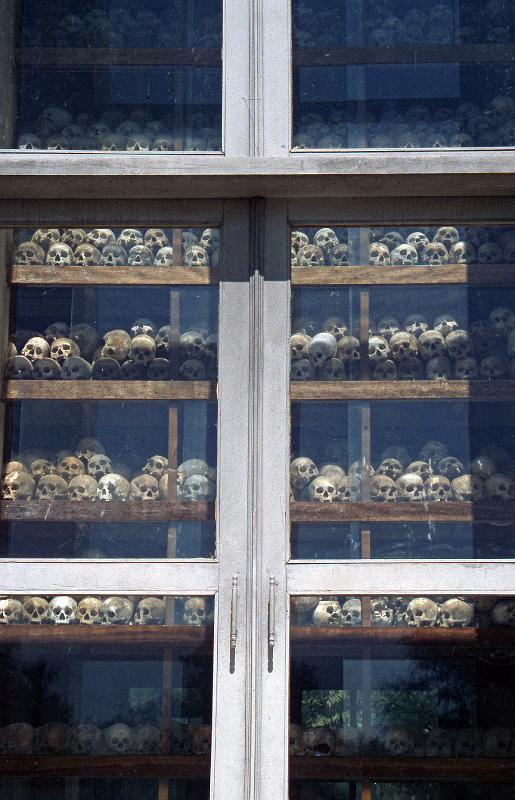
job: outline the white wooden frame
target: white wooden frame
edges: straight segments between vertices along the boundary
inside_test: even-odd
[[[245,776],[248,693],[246,601],[249,566],[249,498],[247,494],[248,448],[249,441],[250,353],[248,253],[249,204],[245,200],[169,206],[166,202],[139,206],[107,202],[100,206],[53,204],[38,208],[34,205],[19,209],[18,224],[61,224],[80,220],[81,224],[154,224],[222,225],[223,261],[220,291],[218,429],[218,483],[217,508],[218,547],[216,560],[127,560],[0,559],[0,594],[16,595],[35,594],[206,595],[214,596],[216,605],[213,686],[213,752],[211,766],[211,800],[245,800],[247,790]],[[231,651],[231,616],[233,575],[238,577],[238,635],[236,649]],[[1,215],[0,226],[9,222]]]
[[[290,440],[289,421],[289,329],[291,287],[289,279],[289,226],[341,224],[392,225],[456,221],[484,224],[514,220],[512,201],[482,197],[462,199],[440,197],[415,201],[354,200],[313,198],[266,202],[266,212],[264,276],[260,293],[262,328],[260,340],[263,354],[258,385],[262,387],[260,409],[263,442],[260,462],[261,492],[258,502],[260,513],[261,558],[258,563],[259,651],[256,664],[258,683],[256,715],[258,721],[257,746],[256,798],[272,797],[285,800],[288,796],[289,630],[289,603],[291,595],[378,594],[408,594],[515,595],[515,559],[483,560],[460,559],[432,560],[291,560],[288,504]],[[276,641],[272,664],[267,657],[266,609],[269,573],[278,580]]]

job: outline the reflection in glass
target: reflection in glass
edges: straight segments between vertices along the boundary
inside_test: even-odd
[[[187,4],[153,0],[143,8],[132,0],[121,7],[111,1],[89,6],[69,0],[61,0],[47,8],[28,0],[13,4],[14,24],[18,29],[18,93],[13,85],[5,95],[5,102],[17,108],[17,119],[11,132],[12,139],[1,144],[5,147],[17,146],[22,149],[123,151],[133,152],[187,150],[202,151],[221,150],[222,59],[222,4],[195,0]]]
[[[506,404],[452,401],[412,402],[406,401],[364,403],[293,403],[291,415],[291,446],[290,483],[292,499],[315,502],[354,502],[364,499],[379,503],[407,502],[478,501],[508,502],[514,498],[512,462],[515,443],[511,414]],[[370,447],[363,437],[363,426],[370,429]]]
[[[175,797],[185,800],[206,800],[209,796],[209,779],[199,779],[183,780],[133,777],[127,778],[92,778],[48,779],[39,777],[35,778],[2,778],[6,794],[0,794],[1,800],[7,800],[19,796],[26,800],[67,800],[72,787],[77,800],[137,800],[158,800],[160,792],[165,785],[170,798]]]
[[[418,2],[378,3],[372,0],[344,4],[297,0],[293,4],[294,124],[293,146],[304,149],[379,148],[489,147],[513,145],[515,132],[511,86],[513,69],[510,48],[515,29],[512,3],[451,2],[425,6]]]

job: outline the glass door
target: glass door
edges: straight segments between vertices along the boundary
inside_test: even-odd
[[[379,211],[374,224],[336,224],[334,208],[323,218],[315,203],[289,204],[289,239],[271,211],[268,233],[270,265],[264,281],[264,442],[275,449],[264,454],[263,536],[269,544],[262,560],[262,604],[267,616],[268,669],[263,670],[261,705],[264,744],[289,750],[289,759],[277,762],[282,774],[276,781],[265,753],[261,789],[293,800],[411,798],[511,797],[515,763],[512,759],[513,629],[510,618],[515,588],[513,577],[513,396],[510,343],[515,325],[511,247],[515,228],[501,218],[478,222],[455,213],[414,223],[382,223]],[[488,266],[476,254],[493,253]],[[282,684],[284,703],[276,705]]]
[[[213,204],[207,209],[162,207],[159,219],[144,219],[145,209],[121,220],[115,205],[96,208],[94,220],[77,206],[58,218],[49,208],[47,220],[2,232],[2,266],[11,301],[5,319],[1,532],[0,667],[4,680],[0,734],[1,798],[143,798],[158,800],[243,797],[246,666],[244,612],[247,553],[247,451],[240,443],[248,441],[248,359],[241,357],[248,346],[248,254],[241,240],[249,221],[247,203]]]

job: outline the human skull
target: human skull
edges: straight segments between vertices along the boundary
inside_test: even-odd
[[[97,726],[90,724],[81,724],[72,728],[71,735],[71,752],[78,755],[83,755],[100,752],[102,745],[102,732]]]
[[[291,245],[296,253],[303,247],[309,244],[309,237],[304,233],[300,231],[292,231],[291,236]]]
[[[184,482],[181,488],[181,499],[188,502],[192,501],[201,502],[207,502],[213,500],[216,488],[214,482],[202,475],[190,475]]]
[[[330,333],[324,332],[316,335],[312,338],[308,346],[308,357],[314,368],[321,368],[326,360],[335,357],[337,352],[337,343],[336,338]]]
[[[336,358],[330,358],[325,361],[319,373],[320,380],[326,380],[330,381],[341,380],[345,379],[345,370],[343,362]]]
[[[173,266],[174,260],[174,254],[173,247],[169,246],[159,249],[155,256],[154,262],[155,266],[164,267]]]
[[[486,756],[490,757],[505,758],[511,756],[513,745],[513,734],[511,730],[507,728],[497,727],[486,731],[484,735],[484,751]]]
[[[440,380],[446,381],[452,379],[452,365],[448,358],[442,356],[438,357],[432,358],[426,363],[426,378],[431,381]]]
[[[465,471],[464,464],[458,459],[452,456],[448,456],[440,460],[437,467],[437,472],[452,481],[453,479],[462,475]]]
[[[447,477],[440,475],[431,475],[425,480],[424,485],[425,495],[427,500],[440,502],[449,500],[451,497],[451,484]]]
[[[55,624],[71,624],[76,622],[76,616],[77,604],[75,600],[68,596],[58,596],[53,598],[52,598],[49,604],[49,620]]]
[[[67,496],[69,500],[75,501],[81,501],[92,500],[96,498],[97,488],[98,487],[97,482],[93,477],[84,474],[71,479],[71,480],[68,486]]]
[[[362,622],[361,600],[358,598],[351,598],[344,602],[341,607],[342,615],[341,625],[348,627],[357,627],[361,626]]]
[[[85,466],[76,456],[65,456],[59,463],[57,469],[58,475],[69,483],[74,478],[85,473]]]
[[[515,329],[515,314],[509,309],[505,307],[498,307],[493,309],[489,316],[489,321],[496,335],[503,338],[509,336],[510,332]]]
[[[136,501],[151,501],[159,499],[159,485],[157,480],[150,475],[142,474],[133,479],[130,484],[130,499]]]
[[[403,467],[400,461],[394,458],[387,458],[382,460],[375,473],[379,476],[386,476],[395,481],[403,474]]]
[[[143,364],[147,365],[154,360],[156,353],[156,341],[149,336],[142,334],[134,337],[131,341],[129,353],[129,359],[137,364]]]
[[[474,606],[459,598],[451,598],[440,604],[440,624],[444,627],[454,628],[457,627],[468,627],[473,623],[474,613]]]
[[[0,600],[0,624],[17,624],[22,622],[23,606],[19,600],[10,598]]]
[[[387,754],[397,757],[409,755],[413,753],[413,734],[404,728],[392,727],[386,730],[384,737],[384,749]]]
[[[333,627],[342,625],[342,609],[340,603],[335,600],[325,600],[321,599],[318,603],[313,613],[313,624],[318,627],[324,627],[329,626]]]
[[[13,380],[30,380],[33,376],[33,369],[32,364],[29,359],[23,356],[14,356],[8,360],[5,372],[6,378]]]
[[[392,316],[386,316],[381,318],[377,324],[377,334],[385,339],[389,342],[392,336],[400,331],[400,322],[396,317]]]
[[[46,256],[46,264],[51,265],[56,267],[72,265],[74,256],[72,248],[63,242],[59,242],[50,246],[50,247]]]
[[[471,264],[475,262],[477,258],[475,248],[469,242],[463,241],[465,242],[458,242],[451,247],[449,258],[450,263],[457,264]]]
[[[370,497],[372,501],[381,502],[391,502],[397,500],[397,487],[394,480],[386,475],[382,474],[373,476],[370,482]]]
[[[457,729],[454,742],[454,753],[457,758],[474,758],[477,756],[478,746],[475,729]]]
[[[88,267],[100,265],[102,260],[101,252],[95,247],[89,243],[86,242],[77,246],[74,253],[74,264],[79,266]]]
[[[385,244],[379,242],[375,242],[369,245],[369,264],[376,266],[384,266],[390,264],[390,252],[388,248]]]
[[[112,472],[112,461],[104,454],[96,454],[89,459],[87,465],[87,473],[97,481],[99,481],[104,476],[105,476]]]
[[[108,472],[99,479],[96,493],[97,499],[107,502],[114,501],[119,501],[123,502],[129,500],[130,488],[129,481],[121,475],[112,472]],[[99,458],[106,458],[101,456]],[[92,459],[89,463],[91,464]]]
[[[392,230],[385,233],[380,239],[381,243],[388,247],[389,250],[392,251],[397,247],[404,243],[404,238],[399,231]]]
[[[313,238],[314,244],[327,253],[339,244],[339,241],[335,231],[329,228],[322,228],[316,232]]]
[[[406,239],[406,243],[414,247],[417,251],[417,253],[422,252],[429,243],[429,239],[423,232],[415,231],[408,235]]]
[[[408,626],[413,627],[432,627],[437,624],[439,616],[439,609],[437,603],[428,598],[418,597],[410,601],[406,609],[405,618]]]
[[[497,472],[486,480],[485,485],[485,489],[488,499],[492,500],[505,502],[511,499],[513,491],[512,486],[512,481],[508,475]]]
[[[498,601],[490,611],[490,616],[492,621],[495,626],[506,627],[515,627],[515,598],[506,598]]]
[[[300,333],[296,333],[291,336],[290,343],[290,348],[291,358],[293,361],[297,361],[301,359],[306,359],[308,355],[308,347],[311,340],[311,337],[306,334]],[[515,353],[515,342],[514,344],[514,355]]]
[[[67,497],[68,485],[65,480],[57,475],[51,474],[42,476],[39,481],[36,490],[36,499],[41,500],[52,501],[65,498]]]
[[[87,468],[87,462],[95,455],[100,454],[105,454],[105,450],[102,444],[96,439],[92,437],[85,437],[79,441],[76,448],[75,454]]]
[[[140,230],[134,229],[123,229],[117,240],[117,244],[123,247],[126,251],[130,251],[134,246],[142,246],[144,243],[144,235]]]
[[[290,723],[289,730],[289,754],[295,756],[304,755],[305,753],[303,742],[303,734],[302,727],[299,725],[294,723]]]
[[[433,358],[446,355],[446,351],[445,340],[443,334],[436,330],[427,330],[418,337],[418,350],[422,358],[427,361]]]
[[[45,475],[57,475],[57,469],[52,462],[42,457],[30,462],[30,472],[36,483]]]
[[[157,358],[149,364],[146,377],[150,381],[166,381],[170,380],[171,368],[170,362],[164,358]],[[192,376],[191,380],[198,380],[201,378],[193,378]],[[205,369],[203,364],[204,374],[205,376]]]
[[[36,380],[56,380],[62,377],[62,373],[61,366],[51,358],[43,358],[35,361],[33,372],[33,378]]]
[[[360,344],[359,339],[353,336],[344,336],[337,342],[337,357],[350,369],[352,368],[352,364],[357,364],[360,360]]]
[[[128,357],[131,346],[131,338],[127,332],[120,329],[116,329],[106,333],[103,338],[104,344],[101,350],[102,357],[108,357],[113,358],[120,363],[123,363]]]
[[[46,328],[44,332],[44,337],[50,346],[56,339],[60,338],[64,338],[68,337],[69,333],[69,326],[64,322],[57,321],[53,323]]]
[[[405,331],[401,331],[392,335],[389,344],[393,360],[398,363],[417,356],[418,351],[417,344],[417,340],[415,336]]]
[[[16,754],[27,754],[32,752],[35,732],[33,727],[28,723],[13,723],[0,729],[0,738],[2,741],[1,751]]]
[[[37,597],[29,597],[24,599],[22,616],[24,621],[31,624],[40,624],[47,621],[49,612],[49,603],[45,598]]]
[[[132,600],[124,597],[113,596],[104,599],[101,605],[100,618],[101,624],[106,625],[128,625],[132,620],[134,612],[134,604]]]
[[[424,740],[424,755],[431,757],[448,757],[452,756],[453,748],[452,736],[450,731],[442,729],[434,729],[429,731]]]
[[[371,606],[371,623],[373,627],[389,627],[393,625],[394,617],[393,608],[390,607],[388,597],[384,596],[378,596],[376,597],[372,597],[370,602]]]
[[[456,360],[462,359],[473,355],[473,344],[470,336],[467,331],[458,329],[451,332],[445,337],[445,343],[449,356]]]
[[[301,456],[293,460],[290,465],[290,483],[293,489],[299,490],[304,488],[314,480],[319,474],[316,464],[309,458]]]
[[[433,241],[442,243],[448,250],[459,241],[459,233],[457,229],[453,227],[448,226],[444,226],[439,228],[435,234]]]
[[[423,445],[419,452],[419,458],[428,462],[433,465],[437,464],[441,460],[449,455],[448,449],[442,442],[435,440],[430,440]]]
[[[459,501],[475,501],[484,499],[485,495],[484,484],[482,480],[475,475],[466,474],[455,478],[451,483],[452,494],[454,498]]]
[[[291,368],[291,381],[305,381],[314,379],[315,375],[315,371],[311,362],[307,358],[301,359],[292,363]]]
[[[324,265],[325,261],[324,251],[316,245],[307,244],[300,248],[297,254],[297,265],[305,267],[316,267]]]
[[[45,262],[45,250],[34,242],[24,242],[17,246],[14,255],[14,263],[24,266],[28,266],[43,265]]]
[[[104,730],[104,741],[109,752],[119,755],[123,755],[129,753],[133,748],[134,739],[132,730],[128,725],[121,723],[117,723]]]
[[[457,380],[474,380],[478,378],[479,371],[476,359],[469,357],[468,358],[458,359],[454,366],[454,378]]]
[[[91,376],[93,380],[109,381],[118,380],[122,377],[122,369],[119,362],[113,358],[109,357],[101,357],[94,360]],[[133,362],[125,362],[127,365]]]
[[[182,380],[189,381],[200,381],[206,379],[206,372],[205,365],[199,359],[188,359],[180,366],[180,376]]]
[[[124,248],[117,244],[109,244],[102,249],[101,256],[101,264],[105,266],[125,266],[128,262],[127,254]]]
[[[91,378],[92,374],[92,368],[88,361],[83,358],[76,356],[72,356],[65,359],[62,366],[61,376],[63,380],[87,380]]]
[[[66,229],[61,236],[61,241],[63,242],[73,249],[82,244],[86,242],[87,234],[85,230],[81,229]]]
[[[439,242],[431,242],[423,250],[421,256],[421,263],[431,266],[435,266],[447,264],[449,260],[449,255],[445,245]]]
[[[105,247],[116,243],[116,237],[111,229],[103,229],[97,228],[88,232],[86,238],[87,243],[91,244],[100,251]]]
[[[36,486],[35,482],[31,476],[24,471],[15,471],[6,474],[2,480],[2,499],[6,501],[16,501],[21,502],[26,501],[32,498],[34,494]]]
[[[60,231],[57,229],[39,229],[34,232],[30,240],[38,245],[46,251],[48,250],[51,245],[60,241]]]
[[[140,267],[153,265],[154,261],[154,257],[152,251],[147,247],[143,245],[136,245],[129,250],[128,257],[128,264],[131,266],[135,266]]]
[[[164,624],[165,618],[165,602],[159,598],[153,597],[146,597],[139,602],[135,613],[134,620],[135,624],[158,625]]]
[[[52,359],[62,366],[65,360],[72,356],[79,357],[80,355],[80,351],[79,347],[75,342],[68,338],[58,338],[51,344],[50,353]]]
[[[423,315],[414,313],[406,317],[402,324],[404,330],[417,338],[423,333],[429,329],[429,324],[427,320]]]
[[[506,363],[501,356],[492,355],[481,359],[479,369],[480,377],[487,380],[497,380],[505,377],[507,370]]]
[[[470,462],[470,469],[472,474],[484,480],[485,480],[497,472],[497,467],[493,460],[487,456],[481,454]]]
[[[333,502],[336,498],[336,488],[335,481],[329,477],[323,476],[318,476],[312,480],[308,487],[308,496],[311,501],[324,502]]]
[[[147,724],[138,726],[134,729],[133,734],[134,742],[133,747],[133,751],[137,753],[159,754],[161,743],[161,730],[156,726]]]
[[[391,354],[389,345],[386,339],[381,336],[371,336],[369,340],[369,361],[376,369],[378,364],[389,359]]]
[[[410,244],[404,243],[395,248],[390,255],[391,264],[394,266],[413,266],[417,264],[418,258],[418,253],[416,248]]]
[[[413,474],[419,475],[422,479],[424,481],[433,474],[433,470],[430,464],[423,460],[416,460],[409,464],[406,471]]]
[[[186,266],[197,267],[205,267],[209,265],[209,256],[207,250],[203,247],[199,245],[192,245],[186,248],[184,254],[184,262]]]
[[[349,261],[349,249],[347,244],[342,243],[337,245],[327,253],[328,261],[331,266],[347,266]]]
[[[424,498],[424,482],[420,476],[412,473],[405,473],[396,480],[396,484],[398,491],[398,496],[400,500],[407,501],[422,501]]]
[[[203,597],[191,597],[184,601],[183,618],[183,624],[190,626],[202,626],[206,625],[208,621],[208,617],[206,605],[206,599]]]
[[[208,477],[210,469],[205,461],[201,459],[189,459],[179,465],[177,472],[177,482],[179,487],[183,486],[187,478],[194,475],[201,475]]]
[[[503,260],[503,254],[501,249],[495,242],[485,242],[478,247],[477,252],[477,262],[480,264],[500,264]]]
[[[79,623],[90,625],[100,624],[101,620],[101,614],[102,602],[99,598],[88,596],[80,600],[77,607],[76,616]]]
[[[22,349],[22,356],[26,357],[34,365],[37,361],[50,356],[50,347],[47,341],[41,337],[31,337]]]

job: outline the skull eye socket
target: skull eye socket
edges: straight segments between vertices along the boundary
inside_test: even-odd
[[[327,613],[329,614],[333,614],[335,610],[334,607],[330,606],[328,606],[327,609]]]
[[[26,606],[25,609],[28,614],[32,614],[34,611],[35,610],[33,605],[31,604],[30,604]]]

